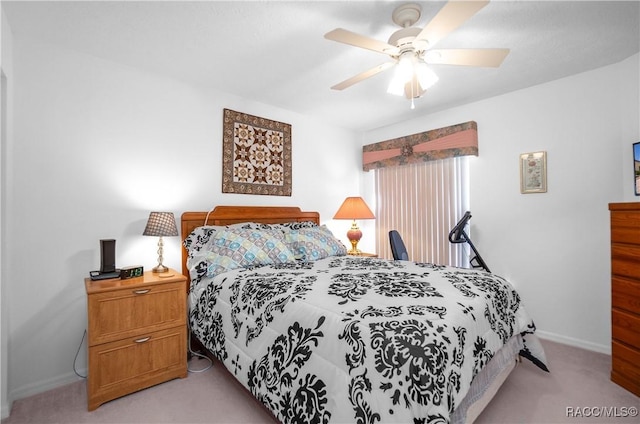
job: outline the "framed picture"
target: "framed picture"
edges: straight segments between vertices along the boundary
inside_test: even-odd
[[[291,141],[291,125],[226,109],[224,109],[223,124],[223,168],[222,193],[233,193],[263,195],[290,196],[292,192]]]
[[[640,196],[640,142],[633,143],[634,174],[634,188],[636,196]]]
[[[547,191],[546,151],[541,151],[539,152],[525,153],[520,155],[520,183],[521,193],[525,194],[530,193],[543,193]]]

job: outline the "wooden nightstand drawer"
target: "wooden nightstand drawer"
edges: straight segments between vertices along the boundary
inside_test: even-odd
[[[87,393],[88,409],[93,410],[103,403],[119,397],[168,380],[187,377],[186,277],[171,269],[168,273],[156,274],[146,271],[142,277],[125,280],[116,279],[95,281],[85,280],[88,311],[88,370]]]
[[[92,316],[88,333],[90,346],[134,336],[138,334],[186,324],[185,304],[186,298],[185,286],[183,282],[143,286],[138,286],[121,290],[99,293],[90,296],[88,308]]]
[[[89,348],[89,359],[91,367],[88,377],[88,389],[92,394],[89,405],[90,410],[109,400],[165,381],[173,378],[186,377],[187,345],[186,325],[174,328],[141,335],[143,336],[103,344]]]

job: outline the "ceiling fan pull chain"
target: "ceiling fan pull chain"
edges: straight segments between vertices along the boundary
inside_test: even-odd
[[[415,109],[414,100],[415,96],[414,95],[414,78],[413,74],[410,81],[411,85],[411,108],[412,110]]]

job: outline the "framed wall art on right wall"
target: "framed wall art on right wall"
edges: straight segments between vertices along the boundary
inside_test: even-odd
[[[520,155],[520,185],[521,193],[525,194],[532,193],[543,193],[547,192],[547,175],[546,152],[544,151],[537,152],[525,153]]]
[[[634,179],[634,190],[636,196],[640,196],[640,141],[633,144]]]

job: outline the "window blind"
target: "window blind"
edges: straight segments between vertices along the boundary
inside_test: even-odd
[[[376,247],[379,257],[392,258],[388,235],[389,231],[395,229],[400,233],[408,252],[410,260],[464,267],[469,267],[469,258],[464,253],[464,245],[450,243],[448,239],[449,232],[468,208],[468,159],[465,155],[439,160],[435,160],[402,166],[397,166],[375,169],[376,211]]]

